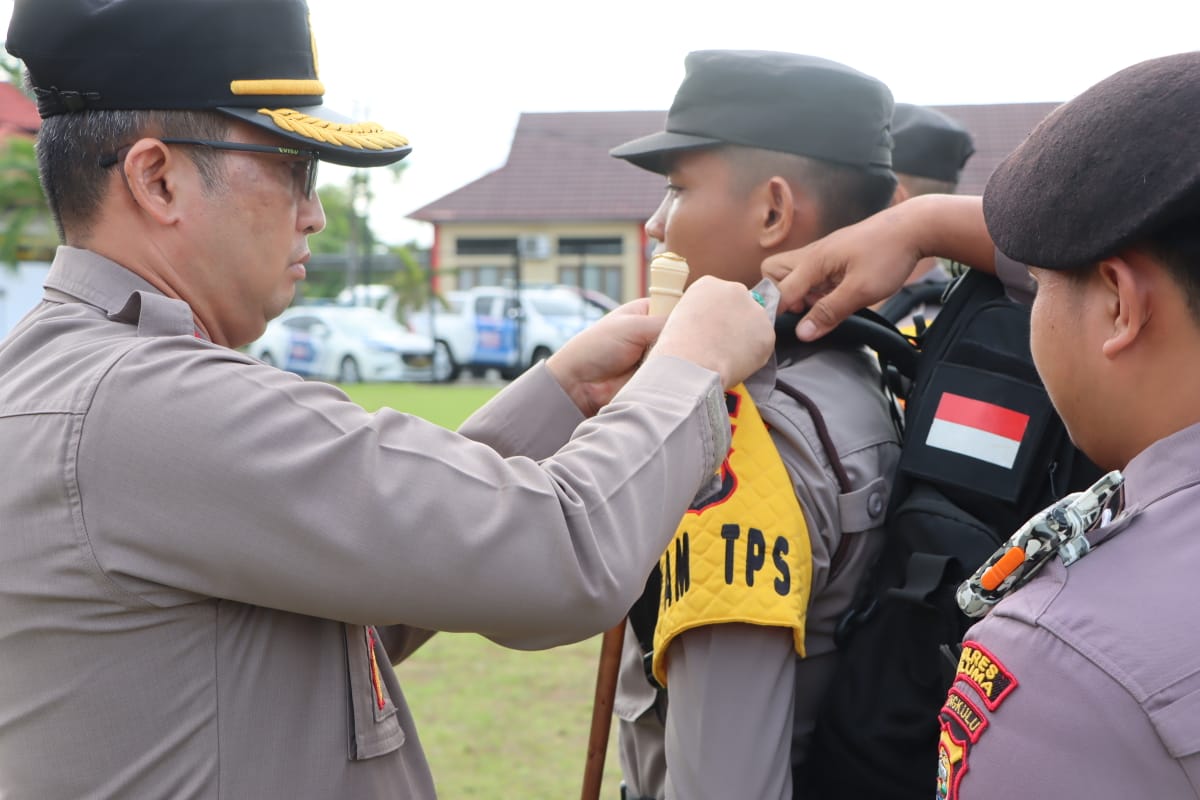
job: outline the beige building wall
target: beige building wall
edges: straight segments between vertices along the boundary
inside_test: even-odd
[[[578,286],[578,269],[585,265],[593,281],[601,269],[609,287],[615,278],[619,283],[619,295],[612,298],[622,303],[643,295],[645,289],[646,258],[641,222],[557,223],[439,223],[435,256],[440,288],[444,291],[485,283],[503,283],[512,279],[513,256],[504,254],[460,254],[459,241],[463,239],[525,240],[532,246],[521,259],[521,276],[524,283],[565,283]],[[559,249],[563,239],[620,239],[620,253],[564,253]],[[605,292],[614,295],[618,293],[609,289]]]

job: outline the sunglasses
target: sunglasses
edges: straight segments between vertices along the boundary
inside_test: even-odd
[[[166,144],[186,145],[205,147],[215,150],[247,153],[303,160],[293,160],[293,172],[298,167],[303,167],[303,174],[298,174],[296,182],[302,189],[302,193],[305,199],[311,199],[316,183],[319,155],[317,151],[285,146],[264,145],[183,138],[164,137],[158,140]],[[103,168],[111,167],[123,159],[129,149],[128,145],[110,156],[102,157],[99,161],[99,166]]]

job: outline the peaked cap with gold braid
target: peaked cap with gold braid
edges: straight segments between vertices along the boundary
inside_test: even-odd
[[[350,166],[379,166],[403,159],[412,150],[405,138],[374,123],[353,121],[322,106],[324,88],[318,77],[316,48],[305,0],[16,0],[6,43],[9,53],[24,61],[36,92],[42,118],[89,109],[219,110],[317,152],[323,161]]]

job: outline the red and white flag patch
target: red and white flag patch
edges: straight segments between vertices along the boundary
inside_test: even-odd
[[[941,397],[926,440],[928,446],[957,453],[1008,469],[1014,464],[1030,420],[1029,415],[999,405],[944,391]]]

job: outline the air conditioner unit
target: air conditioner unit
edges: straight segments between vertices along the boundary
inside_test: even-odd
[[[544,260],[550,258],[551,252],[550,237],[545,235],[520,235],[518,244],[520,253],[523,258],[535,260]]]

